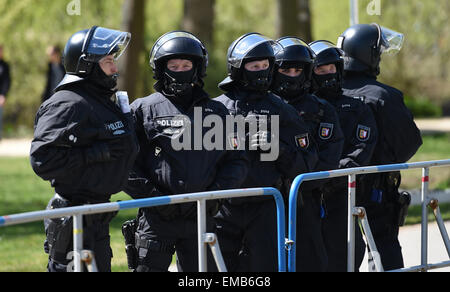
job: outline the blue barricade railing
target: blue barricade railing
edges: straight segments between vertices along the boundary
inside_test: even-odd
[[[199,271],[202,272],[206,271],[206,246],[203,238],[206,231],[206,200],[212,200],[230,198],[258,196],[273,196],[275,200],[277,211],[277,229],[278,251],[278,264],[280,272],[286,272],[285,231],[285,210],[283,198],[279,191],[273,188],[255,188],[253,189],[242,189],[199,193],[170,196],[166,196],[144,199],[83,206],[41,211],[5,216],[0,216],[0,227],[20,224],[48,219],[64,217],[73,215],[74,219],[74,257],[75,255],[74,265],[75,271],[78,272],[82,270],[82,265],[80,255],[82,248],[82,216],[92,214],[113,212],[127,209],[144,208],[156,206],[193,202],[197,202],[198,210],[199,265]]]
[[[450,166],[450,160],[445,160],[399,164],[366,167],[328,171],[312,173],[307,173],[299,175],[294,181],[290,189],[289,204],[289,213],[288,238],[287,242],[289,246],[288,251],[288,272],[296,272],[296,259],[297,201],[301,184],[306,181],[317,180],[345,176],[349,176],[349,186],[348,190],[349,195],[348,222],[349,239],[348,244],[348,271],[354,271],[354,232],[355,200],[356,175],[397,171],[409,169],[423,169],[422,182],[422,264],[422,268],[427,265],[426,252],[426,243],[427,219],[426,212],[428,191],[429,169],[435,167]],[[450,256],[450,246],[447,234],[447,238],[443,238]]]
[[[423,168],[422,183],[422,265],[414,269],[419,270],[426,268],[448,266],[450,262],[446,262],[434,265],[428,265],[426,252],[427,242],[426,232],[427,220],[426,212],[429,175],[429,169],[433,167],[450,166],[450,160],[445,160],[367,167],[301,174],[294,181],[291,187],[289,199],[289,210],[288,239],[285,238],[285,208],[283,198],[279,191],[273,188],[264,188],[242,189],[167,196],[144,199],[74,207],[25,213],[5,216],[0,216],[0,227],[20,224],[48,219],[70,216],[74,216],[74,239],[75,271],[82,271],[79,253],[82,249],[82,215],[113,212],[122,210],[192,202],[197,202],[198,216],[199,271],[206,271],[206,249],[204,237],[206,230],[206,201],[219,199],[258,196],[273,196],[276,203],[277,217],[278,264],[280,272],[290,271],[295,273],[296,267],[296,255],[297,203],[300,187],[303,182],[307,181],[347,176],[349,177],[349,219],[348,270],[353,272],[354,252],[354,232],[355,200],[356,175]],[[450,257],[450,245],[447,235],[444,240]],[[286,247],[288,251],[288,263],[286,263]],[[442,222],[439,222],[441,230]],[[445,227],[443,234],[446,234]]]

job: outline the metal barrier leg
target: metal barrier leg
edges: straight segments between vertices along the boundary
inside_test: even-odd
[[[73,256],[74,260],[74,272],[82,272],[83,270],[82,262],[81,258],[81,254],[83,247],[83,215],[81,214],[77,214],[73,216],[73,231],[74,241],[73,239],[74,248],[73,252],[74,252]]]
[[[376,271],[379,272],[384,272],[384,269],[382,265],[381,258],[376,246],[375,241],[371,232],[370,224],[369,224],[366,212],[364,208],[360,207],[356,209],[354,215],[358,217],[362,225],[364,232],[365,237],[369,247],[371,255],[375,264]]]
[[[355,223],[354,210],[355,206],[356,188],[356,176],[353,174],[348,176],[348,217],[347,240],[348,244],[347,253],[348,256],[347,261],[347,272],[354,272],[355,270],[355,229]]]
[[[204,243],[208,243],[216,263],[219,272],[227,272],[227,269],[222,255],[218,241],[217,235],[213,233],[206,233],[205,236]]]
[[[206,201],[205,199],[201,199],[197,201],[197,209],[198,239],[198,251],[199,259],[198,257],[199,263],[199,272],[206,272],[207,270],[207,255],[206,244],[204,238],[204,236],[206,232]]]
[[[422,168],[422,181],[421,200],[422,206],[421,241],[422,242],[421,249],[421,265],[426,268],[428,261],[428,211],[427,207],[428,203],[428,192],[429,172],[429,168]]]
[[[88,272],[92,273],[93,272],[98,272],[97,263],[96,265],[95,257],[93,251],[89,250],[83,250],[81,253],[81,259],[85,264],[87,268]]]
[[[441,215],[438,200],[434,199],[430,202],[429,206],[433,209],[436,220],[437,223],[442,237],[448,254],[450,258],[450,243],[449,236],[446,229],[444,222]]]

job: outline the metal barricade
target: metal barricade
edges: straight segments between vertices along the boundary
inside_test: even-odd
[[[349,273],[355,270],[354,264],[355,252],[355,217],[358,217],[361,221],[370,250],[375,262],[377,271],[383,271],[383,267],[372,236],[364,208],[355,206],[356,176],[363,174],[379,173],[397,171],[411,169],[423,169],[422,180],[422,232],[421,265],[416,267],[401,269],[395,271],[422,271],[450,266],[450,261],[434,264],[428,264],[427,250],[428,248],[428,229],[427,206],[431,206],[435,210],[434,213],[449,256],[450,258],[450,245],[449,238],[438,207],[436,200],[428,198],[429,169],[435,167],[450,166],[450,160],[444,160],[403,164],[397,164],[357,168],[311,173],[306,173],[298,176],[294,181],[290,189],[289,206],[289,231],[288,238],[286,242],[288,253],[288,272],[296,272],[296,253],[297,203],[299,190],[300,186],[303,182],[308,181],[347,176],[349,177],[348,192],[348,258],[347,265]]]
[[[207,251],[207,246],[209,243],[219,269],[219,271],[227,271],[217,244],[217,239],[214,234],[206,233],[206,201],[213,200],[231,198],[259,196],[273,196],[275,200],[277,211],[277,229],[278,251],[278,260],[279,272],[286,272],[285,228],[285,210],[283,198],[279,191],[273,188],[255,188],[253,189],[243,189],[187,194],[171,196],[166,196],[144,199],[82,206],[41,211],[5,216],[0,216],[0,227],[5,226],[9,226],[49,219],[59,218],[67,216],[73,216],[73,233],[74,239],[73,243],[74,247],[73,253],[74,257],[74,272],[82,272],[82,255],[84,255],[83,246],[83,215],[106,213],[130,209],[151,207],[165,205],[197,202],[199,271],[206,272],[207,263],[206,259]],[[89,254],[86,257],[90,259]]]

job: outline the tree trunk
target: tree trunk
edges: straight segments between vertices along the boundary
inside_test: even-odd
[[[123,6],[123,13],[122,30],[132,33],[132,40],[129,45],[123,56],[121,57],[119,66],[120,70],[120,76],[118,84],[118,89],[128,91],[129,99],[136,99],[138,92],[137,88],[140,74],[140,61],[141,53],[145,51],[144,46],[145,20],[144,22],[145,0],[125,0]]]
[[[207,46],[208,50],[211,51],[213,44],[214,18],[215,14],[214,13],[215,0],[184,0],[184,8],[183,29],[194,34],[196,36]]]
[[[296,36],[301,38],[307,42],[312,42],[311,21],[311,15],[309,3],[309,0],[277,0],[278,13],[277,26],[277,37],[290,36]]]
[[[298,24],[297,28],[299,29],[298,33],[300,37],[308,43],[309,43],[314,40],[313,39],[312,34],[311,13],[310,7],[309,0],[298,0]]]

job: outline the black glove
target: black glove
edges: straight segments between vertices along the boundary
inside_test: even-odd
[[[250,136],[249,137],[249,143],[250,147],[255,148],[259,151],[263,151],[262,148],[263,149],[267,149],[268,150],[263,150],[265,151],[269,151],[268,147],[272,145],[270,145],[272,139],[271,134],[271,132],[267,131],[260,131]]]
[[[219,200],[208,200],[206,203],[206,210],[208,215],[214,217],[218,212],[222,204],[222,199],[217,199]],[[217,191],[221,190],[221,188],[218,183],[214,183],[206,190],[211,191]]]
[[[118,139],[102,142],[98,142],[89,148],[85,149],[84,154],[85,161],[87,165],[91,165],[95,163],[100,163],[112,161],[117,160],[125,154],[125,148],[122,141]]]

